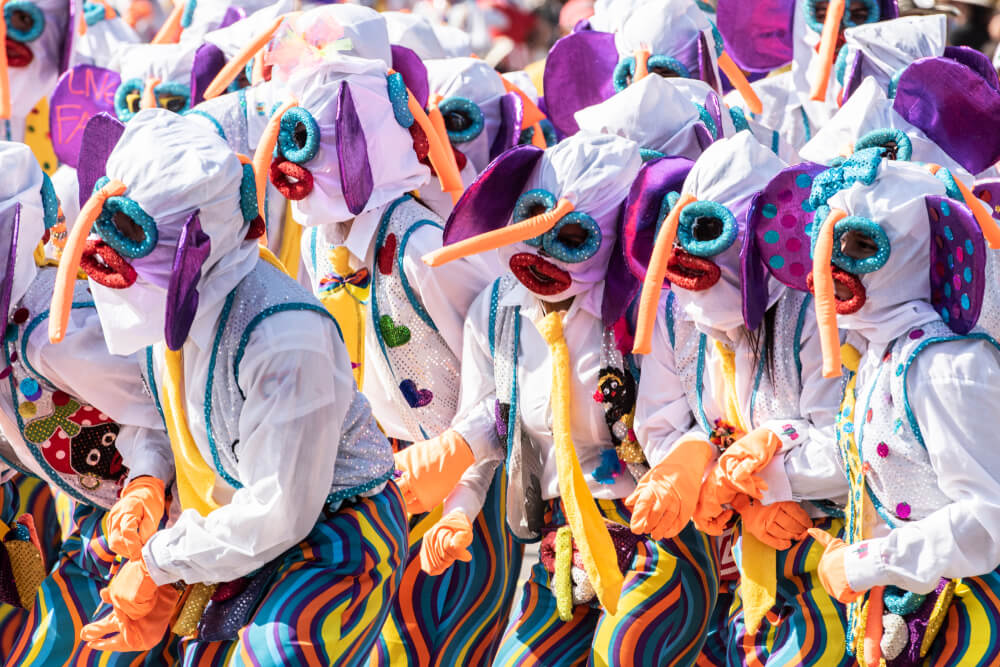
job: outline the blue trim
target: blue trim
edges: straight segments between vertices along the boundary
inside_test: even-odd
[[[200,109],[195,108],[187,111],[182,115],[196,115],[207,119],[211,121],[219,135],[223,140],[227,140],[227,138],[221,123],[214,117],[210,114]]]
[[[153,363],[153,346],[146,347],[146,361],[148,380],[148,385],[150,389],[154,403],[158,411],[165,426],[165,416],[163,412],[156,381]]]
[[[328,495],[326,501],[326,505],[337,505],[347,499],[358,496],[375,488],[393,478],[395,470],[393,468],[385,473],[363,484],[334,492]]]
[[[48,317],[50,311],[48,309],[34,318],[26,325],[20,348],[21,361],[29,372],[39,378],[43,379],[50,388],[56,388],[54,384],[45,379],[44,375],[31,365],[26,349],[26,343],[28,338],[42,321]],[[73,302],[70,309],[95,308],[95,302],[91,301],[84,301],[80,302]]]
[[[416,222],[407,229],[400,241],[397,253],[396,262],[402,288],[410,304],[422,321],[430,327],[434,332],[438,332],[437,327],[411,288],[409,281],[404,270],[404,252],[411,235],[419,228],[429,225],[443,232],[443,227],[432,221],[424,219]],[[381,248],[381,242],[376,246]]]
[[[43,209],[43,216],[44,226],[47,231],[58,223],[58,217],[59,201],[53,185],[49,176],[43,172],[43,180],[40,192]]]
[[[904,409],[910,426],[919,443],[926,451],[926,446],[918,423],[911,409],[908,397],[907,380],[909,368],[917,356],[924,348],[933,343],[957,340],[979,339],[987,341],[1000,351],[1000,344],[987,334],[983,333],[972,333],[964,336],[944,336],[932,337],[922,341],[914,348],[903,365],[902,386]]]
[[[793,350],[794,360],[801,387],[802,381],[801,340],[806,317],[812,298],[812,293],[806,293],[801,305],[797,318],[793,341]]]
[[[800,107],[800,111],[802,118],[805,134],[806,142],[812,139],[812,134],[810,122],[806,113],[804,107]],[[777,153],[777,150],[773,151]]]
[[[755,376],[749,407],[749,426],[752,428],[756,427],[756,422],[754,418],[754,414],[757,396],[767,359],[767,352],[765,348],[761,352]]]
[[[668,294],[665,306],[665,317],[669,340],[672,348],[676,348],[675,333],[675,322],[673,310],[673,307],[675,296],[671,290]]]
[[[197,0],[186,0],[183,12],[182,13],[180,24],[183,29],[189,28],[193,20],[193,14],[197,7]]]
[[[704,380],[706,345],[707,338],[705,334],[699,334],[698,356],[696,374],[696,387],[697,407],[702,426],[708,434],[712,432],[712,426],[708,419],[703,406]]]
[[[735,106],[729,108],[730,117],[737,132],[745,130],[750,130],[749,124],[741,107]]]
[[[521,326],[520,313],[520,306],[516,306],[513,311],[514,323],[514,331],[513,352],[511,361],[512,369],[512,378],[507,427],[507,448],[505,464],[510,470],[510,459],[513,448],[514,433],[517,423],[519,386],[518,375],[518,364]]]
[[[499,296],[500,278],[497,278],[493,283],[491,290],[490,300],[489,325],[488,339],[491,357],[495,357],[495,349],[496,335],[495,331],[496,321],[496,316],[498,305]]]
[[[779,152],[779,133],[776,131],[772,131],[772,135],[771,148],[772,152],[777,156]]]

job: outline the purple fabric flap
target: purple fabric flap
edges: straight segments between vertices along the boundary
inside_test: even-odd
[[[976,182],[972,191],[975,196],[985,203],[989,207],[994,218],[1000,219],[1000,179],[983,179]]]
[[[715,139],[722,138],[723,134],[722,113],[722,108],[718,94],[711,92],[706,96],[704,107],[712,119],[715,125]]]
[[[397,45],[391,45],[392,68],[401,74],[406,87],[410,90],[421,107],[427,107],[430,89],[426,67],[417,54],[409,48]]]
[[[68,0],[68,22],[62,41],[60,54],[59,71],[64,72],[69,68],[74,48],[74,42],[77,32],[77,23],[79,19],[79,12],[82,11],[82,0]]]
[[[120,75],[112,70],[86,65],[77,65],[61,76],[50,98],[49,130],[55,154],[61,163],[77,167],[84,130],[91,118],[101,113],[114,114],[114,98],[121,81]]]
[[[979,51],[965,46],[946,46],[944,52],[944,57],[951,59],[968,67],[977,73],[995,90],[1000,91],[1000,79],[989,58]]]
[[[107,113],[101,113],[90,119],[83,131],[80,150],[81,157],[77,171],[79,190],[79,206],[82,208],[90,197],[96,183],[105,173],[106,163],[110,154],[115,147],[125,129],[124,124]]]
[[[726,46],[726,51],[738,66],[747,71],[764,72],[779,68],[791,62],[793,58],[793,21],[797,0],[718,0],[717,11],[717,24]]]
[[[222,29],[231,25],[245,18],[246,18],[246,12],[241,8],[237,6],[229,6],[226,10],[221,22],[217,29]]]
[[[622,231],[624,256],[629,269],[637,279],[644,280],[654,246],[662,203],[667,194],[673,191],[679,193],[694,162],[684,157],[666,157],[650,161],[644,164],[632,185],[626,203]]]
[[[955,333],[966,334],[977,324],[982,307],[985,287],[986,257],[985,241],[971,211],[964,203],[941,196],[927,196],[926,201],[930,226],[930,301],[942,318]]]
[[[851,67],[846,76],[843,83],[841,105],[845,104],[855,90],[860,86],[864,78],[865,74],[866,57],[863,51],[857,51],[851,65]]]
[[[209,43],[205,43],[197,49],[192,66],[190,82],[191,108],[204,100],[204,92],[226,63],[226,58],[223,52],[216,45]]]
[[[750,233],[745,228],[740,255],[741,286],[742,294],[742,313],[746,327],[753,332],[758,328],[762,320],[767,307],[768,293],[767,285],[768,275],[757,242],[755,235]],[[755,215],[756,208],[760,205],[761,196],[759,192],[753,198],[747,213],[748,220]]]
[[[705,31],[699,34],[698,50],[699,64],[699,78],[706,83],[716,91],[721,91],[720,82],[716,72],[714,54],[714,46],[708,43]]]
[[[197,287],[201,277],[201,268],[210,253],[211,242],[209,237],[201,228],[198,209],[190,214],[182,229],[173,263],[171,276],[168,285],[165,319],[165,342],[170,350],[179,350],[186,340],[192,323],[197,313],[199,298]]]
[[[512,148],[490,163],[462,195],[448,218],[443,234],[443,244],[447,245],[506,226],[511,218],[516,202],[544,151],[532,145],[525,145]]]
[[[336,141],[340,181],[348,210],[357,215],[365,209],[374,187],[373,177],[368,155],[366,138],[351,95],[349,83],[342,81],[340,87],[336,120]]]
[[[639,291],[640,282],[629,268],[624,248],[624,218],[622,206],[619,210],[618,219],[618,233],[610,259],[606,275],[602,301],[602,320],[605,328],[612,327],[625,313]]]
[[[546,61],[543,79],[543,88],[545,92],[548,118],[563,136],[573,135],[579,128],[574,117],[575,112],[608,99],[615,93],[613,76],[618,60],[613,34],[597,31],[584,31],[571,34],[558,40],[550,51]]]
[[[15,270],[16,252],[18,240],[21,209],[21,205],[18,201],[13,207],[7,208],[0,216],[0,231],[4,235],[0,238],[8,238],[7,242],[0,242],[0,251],[6,252],[6,257],[2,257],[3,275],[3,281],[0,285],[0,312],[5,317],[9,317],[12,288]]]
[[[503,94],[499,100],[500,110],[500,126],[490,149],[490,159],[493,160],[505,151],[518,144],[521,132],[521,126],[523,119],[523,104],[519,96],[514,92]]]
[[[1000,122],[1000,94],[980,75],[965,65],[951,59],[939,58],[925,58],[912,63],[900,76],[893,107],[906,121],[922,130],[950,156],[973,174],[980,173],[1000,160],[1000,132],[995,131]]]
[[[882,21],[894,19],[899,17],[899,13],[898,9],[897,0],[879,0],[881,15],[880,20]]]
[[[807,291],[806,279],[811,269],[810,244],[810,231],[815,213],[808,204],[813,180],[818,174],[826,170],[825,166],[807,162],[787,168],[774,177],[756,197],[748,214],[746,235],[753,238],[761,261],[779,281],[788,286],[801,291]]]

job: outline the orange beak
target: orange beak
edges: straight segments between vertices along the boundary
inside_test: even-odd
[[[697,200],[692,194],[683,194],[663,222],[656,239],[649,265],[643,284],[638,311],[633,353],[640,354],[648,354],[651,350],[651,341],[663,282],[669,261],[672,254],[682,208]]]
[[[105,202],[109,197],[123,194],[128,188],[118,180],[111,180],[91,196],[82,209],[68,237],[58,266],[50,311],[49,326],[49,338],[52,343],[59,343],[64,339],[71,308],[75,282],[86,240],[96,219],[100,214]]]
[[[140,109],[153,109],[159,106],[155,93],[155,87],[160,84],[161,80],[156,77],[149,77],[146,81],[143,93],[140,102]]]
[[[846,8],[846,0],[830,0],[825,18],[818,55],[820,66],[819,74],[811,92],[811,99],[815,101],[823,101],[826,97],[828,84],[836,54],[836,48],[841,24]]]
[[[185,6],[185,2],[180,2],[175,4],[170,14],[163,25],[151,41],[152,44],[157,44],[178,43],[182,29],[181,22]]]
[[[285,17],[281,16],[276,18],[264,32],[256,37],[241,50],[239,54],[224,66],[206,89],[204,95],[204,99],[211,99],[223,93],[229,85],[255,56],[264,48],[281,25]],[[258,58],[254,64],[255,79],[258,65],[262,74],[263,66],[262,58]]]
[[[719,68],[724,72],[730,82],[743,98],[751,112],[755,114],[762,114],[762,103],[741,69],[736,64],[728,54],[724,52],[718,59]]]
[[[428,157],[441,183],[442,190],[449,193],[455,204],[463,191],[461,179],[447,135],[445,130],[441,135],[428,115],[415,99],[412,93],[408,91],[408,108],[417,123],[423,131],[428,141],[429,149]],[[438,110],[437,114],[440,119],[440,129],[444,130],[443,120]],[[432,106],[432,111],[436,110],[436,106]]]
[[[445,246],[424,256],[422,260],[432,268],[465,257],[504,247],[536,237],[552,229],[559,220],[574,210],[573,204],[566,199],[560,199],[553,209],[520,222]]]
[[[293,98],[282,105],[271,117],[262,135],[252,161],[255,178],[255,184],[257,192],[259,214],[266,219],[265,207],[266,181],[272,158],[280,130],[280,122],[284,113],[291,108],[298,105],[298,101]]]
[[[823,377],[838,377],[841,373],[841,363],[839,330],[837,324],[836,302],[832,264],[835,223],[847,216],[847,212],[833,208],[822,224],[814,251],[812,272],[814,284],[815,305],[821,348],[823,356]]]
[[[632,82],[634,83],[644,78],[649,75],[648,66],[648,61],[651,55],[650,51],[647,49],[638,49],[634,51],[635,67]]]

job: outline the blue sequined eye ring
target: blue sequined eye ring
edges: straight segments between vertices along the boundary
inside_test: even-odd
[[[158,240],[158,231],[154,220],[133,200],[124,196],[114,196],[108,198],[105,202],[101,213],[97,218],[94,224],[94,229],[105,242],[123,256],[130,258],[139,258],[144,257],[152,252]],[[129,238],[122,233],[115,222],[114,217],[119,211],[127,216],[142,230],[144,237],[142,241],[136,241]]]
[[[256,188],[255,175],[251,164],[242,164],[243,170],[240,187],[240,205],[243,218],[245,222],[251,222],[259,216],[259,209]]]
[[[144,84],[140,78],[132,78],[121,83],[115,93],[114,104],[116,114],[121,122],[128,122],[138,111],[132,111],[129,106],[129,97],[133,95],[139,95],[143,94]],[[183,98],[183,105],[178,108],[167,108],[172,111],[182,114],[187,112],[190,108],[190,89],[188,85],[174,81],[168,81],[155,86],[154,91],[158,105],[160,96],[167,96]]]
[[[126,123],[136,113],[129,108],[128,99],[129,96],[135,94],[141,94],[143,89],[143,84],[140,78],[132,78],[121,83],[118,88],[115,94],[114,103],[115,110],[119,120]]]
[[[40,37],[45,27],[45,18],[42,10],[33,3],[27,0],[10,0],[4,7],[4,19],[6,24],[7,37],[22,43],[34,41]],[[15,12],[23,12],[31,18],[33,24],[26,30],[20,30],[14,27],[12,20]]]
[[[675,191],[671,191],[664,196],[662,200],[657,219],[655,232],[658,236],[660,228],[672,209],[676,204],[680,197],[679,193]]]
[[[822,33],[823,26],[823,22],[818,19],[818,6],[820,2],[824,3],[828,6],[829,0],[803,0],[802,4],[805,20],[808,27],[815,32]],[[876,0],[860,0],[866,6],[868,13],[865,23],[874,23],[879,21],[881,17],[881,8]],[[859,24],[853,22],[850,17],[851,4],[857,0],[848,0],[842,20],[843,27],[854,27]]]
[[[285,111],[280,122],[280,128],[277,145],[283,157],[292,162],[299,164],[306,163],[314,157],[319,149],[320,133],[318,125],[312,115],[302,107],[294,106]],[[296,134],[300,124],[304,128],[305,134],[304,138]],[[301,138],[302,146],[298,145]]]
[[[866,6],[868,13],[864,23],[867,24],[878,22],[881,17],[881,9],[877,0],[859,0]],[[861,24],[857,24],[852,21],[850,15],[850,6],[852,2],[857,0],[852,0],[848,2],[842,22],[845,27],[855,27]]]
[[[737,237],[738,231],[738,226],[735,218],[727,208],[715,202],[709,201],[695,201],[685,206],[681,212],[677,232],[677,239],[682,248],[691,255],[706,258],[718,255],[733,245]],[[699,219],[715,219],[719,221],[721,228],[713,239],[699,240],[695,237],[694,225]]]
[[[834,227],[834,238],[833,263],[840,268],[855,275],[874,272],[883,267],[889,258],[891,251],[891,246],[888,238],[882,227],[871,220],[860,216],[849,216],[837,222]],[[842,236],[851,231],[855,231],[865,235],[879,248],[876,254],[870,257],[862,259],[853,258],[844,254],[841,248]]]
[[[409,109],[408,102],[409,95],[401,74],[397,72],[395,72],[387,76],[387,83],[388,95],[392,105],[395,118],[398,124],[407,129],[411,127],[415,120],[412,113]]]
[[[484,127],[484,118],[481,110],[478,105],[466,98],[457,96],[448,98],[440,102],[438,107],[444,119],[449,139],[453,144],[464,143],[474,140],[482,131]],[[464,127],[452,128],[456,121],[464,122]]]
[[[568,263],[577,263],[582,262],[594,256],[600,248],[602,239],[602,233],[596,221],[589,215],[583,212],[574,211],[565,216],[550,230],[542,236],[542,247],[550,256],[557,260]],[[566,226],[572,224],[579,225],[587,234],[585,240],[577,245],[571,246],[559,239],[559,232]]]
[[[652,54],[647,61],[647,70],[652,74],[654,69],[663,68],[669,69],[677,73],[680,77],[691,78],[690,70],[679,61],[671,56],[659,54]],[[623,59],[616,65],[613,76],[613,82],[616,92],[622,92],[631,82],[634,77],[636,65],[634,55]]]
[[[518,223],[552,209],[556,206],[557,200],[553,194],[543,189],[534,189],[523,193],[516,202],[513,215],[513,222]],[[527,245],[538,247],[542,245],[542,235],[524,241]]]
[[[855,143],[855,151],[870,148],[882,148],[886,151],[883,155],[887,159],[892,159],[902,161],[909,161],[912,156],[912,143],[909,137],[901,130],[884,128],[868,132]]]

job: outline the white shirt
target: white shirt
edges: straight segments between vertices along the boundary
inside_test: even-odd
[[[143,382],[139,364],[145,362],[140,353],[126,358],[108,353],[96,308],[75,308],[70,311],[69,324],[63,341],[58,344],[50,344],[44,322],[34,329],[26,344],[27,361],[55,387],[93,406],[119,424],[120,428],[115,445],[129,469],[129,479],[148,474],[169,483],[174,477],[173,459],[163,421]],[[0,382],[0,429],[17,451],[30,451],[19,430],[9,381]],[[19,458],[23,466],[44,479],[49,478],[33,457],[25,453]]]
[[[598,386],[604,326],[600,315],[603,286],[601,281],[590,291],[576,297],[563,318],[563,329],[571,364],[571,436],[585,478],[594,497],[604,499],[626,498],[636,487],[630,474],[620,474],[612,484],[603,484],[594,479],[592,474],[601,464],[601,453],[614,447],[602,406],[592,398]],[[541,451],[543,470],[541,493],[545,500],[560,497],[552,431],[552,369],[549,348],[535,325],[545,314],[537,298],[522,285],[517,284],[499,301],[502,306],[520,306],[521,327],[518,354],[518,377],[520,418],[526,433]],[[503,460],[505,448],[497,435],[494,414],[496,396],[493,358],[489,346],[490,290],[486,290],[473,304],[466,320],[460,405],[453,428],[464,437],[478,460]]]
[[[734,383],[741,420],[751,428],[766,427],[783,442],[780,451],[759,475],[769,484],[763,499],[765,504],[793,500],[846,500],[847,482],[839,457],[833,427],[840,397],[840,382],[822,377],[822,359],[814,318],[806,316],[802,332],[800,357],[802,365],[799,417],[753,423],[750,412],[758,371],[753,349],[743,329],[715,333],[724,345],[734,350]],[[694,420],[677,375],[664,312],[666,298],[664,294],[654,332],[651,353],[644,358],[636,415],[636,433],[652,466],[663,459],[681,434],[708,440],[708,435]],[[708,420],[725,419],[729,383],[723,372],[722,358],[713,338],[709,335],[706,346],[702,405]],[[756,391],[768,391],[769,383],[765,373]],[[786,424],[795,428],[795,439],[783,431]],[[776,349],[774,354],[791,354],[790,350]]]
[[[966,339],[933,344],[916,358],[907,376],[907,389],[911,411],[920,428],[940,490],[953,501],[921,520],[908,522],[891,531],[881,520],[872,533],[877,537],[851,546],[845,556],[846,575],[851,588],[861,591],[877,585],[893,585],[922,594],[933,590],[940,579],[984,575],[1000,566],[1000,461],[995,448],[1000,423],[996,406],[1000,405],[1000,351],[987,341]],[[859,395],[876,376],[885,349],[868,348],[860,364],[857,387]],[[865,416],[855,413],[855,433]]]
[[[188,582],[226,582],[253,572],[305,538],[314,528],[330,490],[346,411],[356,390],[346,349],[331,321],[315,312],[284,311],[264,319],[252,332],[239,368],[240,383],[246,394],[239,425],[237,480],[244,486],[237,491],[217,475],[214,497],[222,506],[205,516],[192,509],[185,510],[173,525],[157,532],[143,548],[143,557],[153,579],[160,585],[180,580]],[[204,416],[204,399],[217,321],[196,321],[183,348],[186,419],[201,456],[212,466]],[[157,379],[163,377],[163,343],[153,348]]]

